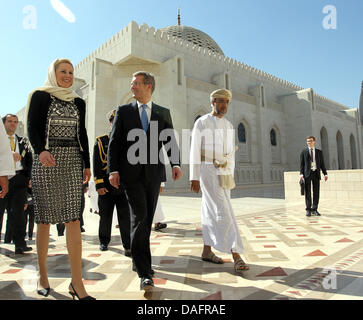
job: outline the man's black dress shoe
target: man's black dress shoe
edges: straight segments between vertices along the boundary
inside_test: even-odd
[[[152,279],[150,278],[152,277],[144,277],[142,278],[141,279],[140,286],[140,290],[148,291],[152,289],[154,287],[154,283]]]
[[[155,231],[157,231],[163,229],[167,227],[167,224],[165,223],[161,223],[159,222],[155,224]]]
[[[24,246],[26,247],[20,247],[15,249],[15,254],[25,254],[23,253],[28,252],[34,250],[30,247]]]
[[[306,216],[309,217],[311,216],[311,212],[308,210],[306,210]]]
[[[100,250],[103,251],[107,251],[108,250],[108,246],[104,244],[100,244]]]
[[[316,210],[312,212],[312,214],[317,216],[321,216],[321,214]]]

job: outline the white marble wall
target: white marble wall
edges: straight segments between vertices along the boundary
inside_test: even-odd
[[[337,201],[352,200],[359,200],[363,199],[363,170],[328,170],[328,181],[322,180],[320,184],[320,200],[333,200]],[[304,196],[301,196],[299,181],[300,172],[285,172],[284,179],[285,199],[289,202],[298,202],[305,203]]]
[[[338,129],[342,132],[346,169],[352,163],[349,140],[351,134],[355,137],[357,152],[357,162],[362,168],[362,130],[355,118],[339,111],[347,108],[315,94],[312,89],[305,89],[226,57],[219,56],[180,40],[172,38],[146,25],[139,26],[133,21],[129,25],[92,53],[76,67],[76,75],[84,80],[90,87],[83,94],[88,103],[88,127],[91,146],[95,137],[108,131],[108,126],[105,116],[107,112],[118,105],[129,102],[131,98],[129,87],[132,73],[139,70],[150,71],[156,75],[156,89],[153,97],[154,101],[166,107],[170,108],[175,127],[181,135],[182,129],[191,129],[196,116],[210,112],[209,94],[215,89],[228,86],[234,97],[227,117],[233,124],[236,130],[241,122],[245,124],[247,135],[247,145],[241,145],[236,157],[236,178],[238,184],[282,182],[284,171],[298,169],[300,152],[305,146],[305,138],[309,135],[315,135],[319,147],[321,127],[326,127],[329,140],[329,166],[333,167],[337,162],[337,153],[336,134]],[[175,187],[185,187],[188,183],[188,166],[183,166],[184,177]],[[272,147],[270,141],[270,132],[273,127],[277,134],[277,147]]]

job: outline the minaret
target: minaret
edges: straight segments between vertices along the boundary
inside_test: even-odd
[[[180,10],[180,6],[178,9],[178,26],[181,26],[181,19]]]
[[[360,98],[359,111],[360,115],[361,125],[363,125],[363,80],[362,82],[361,94]]]

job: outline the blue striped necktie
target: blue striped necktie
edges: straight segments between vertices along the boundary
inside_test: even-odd
[[[142,107],[143,111],[142,109],[141,118],[142,126],[145,132],[147,132],[149,124],[149,123],[146,111],[147,105],[143,104]]]

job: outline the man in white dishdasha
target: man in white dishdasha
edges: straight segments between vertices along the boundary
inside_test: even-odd
[[[192,135],[190,161],[190,171],[191,191],[198,193],[202,190],[202,217],[201,221],[204,245],[202,256],[202,260],[218,264],[225,263],[222,259],[218,257],[212,252],[211,247],[221,252],[231,253],[234,261],[234,269],[237,274],[241,274],[249,268],[242,259],[240,255],[243,251],[243,246],[236,221],[231,204],[230,190],[235,187],[233,176],[235,163],[234,162],[235,149],[233,125],[225,118],[232,96],[230,90],[220,89],[213,92],[210,97],[212,109],[212,112],[199,118],[195,123]]]

